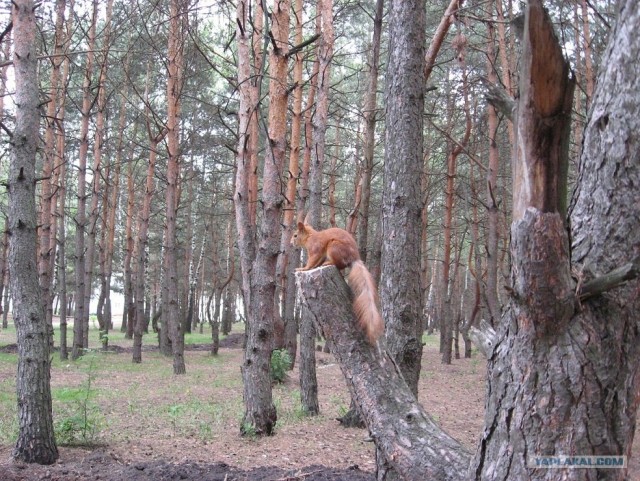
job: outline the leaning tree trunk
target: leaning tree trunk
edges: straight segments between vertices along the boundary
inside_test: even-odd
[[[378,452],[402,480],[434,480],[443,481],[464,479],[471,456],[461,444],[442,431],[418,402],[407,384],[399,366],[387,351],[383,338],[376,347],[371,346],[357,324],[352,311],[350,290],[334,265],[297,273],[296,277],[302,300],[313,315],[321,332],[331,342],[332,352],[336,358],[346,379],[348,388],[376,445]]]
[[[517,145],[514,163],[514,220],[511,231],[512,275],[511,298],[497,332],[497,344],[490,354],[488,392],[484,430],[472,468],[474,479],[558,479],[558,470],[529,468],[536,455],[630,455],[638,403],[638,375],[639,344],[637,280],[611,291],[621,281],[602,275],[637,258],[640,253],[639,208],[636,189],[640,182],[639,98],[640,68],[637,59],[640,52],[640,5],[634,0],[627,0],[620,3],[619,19],[606,52],[586,134],[569,220],[573,244],[570,249],[566,223],[566,161],[573,83],[548,18],[539,0],[531,0],[526,14],[520,94],[516,119]],[[625,479],[626,469],[562,470],[563,479]],[[572,272],[578,276],[578,286],[571,277]]]
[[[35,201],[35,169],[39,127],[39,107],[36,44],[36,19],[34,2],[30,0],[18,0],[13,2],[12,13],[14,40],[14,56],[16,117],[8,179],[9,203],[8,228],[10,235],[9,266],[11,272],[13,313],[18,343],[17,394],[19,433],[13,455],[16,460],[52,465],[59,456],[54,437],[50,380],[50,333],[46,322],[41,290],[38,278],[36,240],[37,217]]]

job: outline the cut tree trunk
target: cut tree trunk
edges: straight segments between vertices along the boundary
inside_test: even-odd
[[[418,402],[404,379],[399,367],[387,351],[382,339],[377,347],[371,346],[363,333],[358,327],[352,311],[350,290],[335,267],[328,266],[296,274],[297,284],[303,301],[307,306],[324,337],[331,341],[333,353],[339,363],[351,394],[378,450],[389,467],[394,469],[403,479],[410,480],[432,479],[442,481],[464,479],[471,456],[461,444],[442,431]]]
[[[602,62],[603,69],[594,98],[570,214],[572,245],[570,251],[566,222],[566,162],[573,83],[550,22],[539,1],[531,0],[526,14],[520,92],[516,122],[517,139],[514,193],[514,221],[511,231],[513,260],[511,298],[497,331],[497,343],[489,362],[489,383],[485,426],[472,469],[474,479],[552,479],[583,480],[626,479],[626,469],[552,470],[530,468],[535,456],[630,455],[638,404],[637,375],[639,353],[637,280],[579,302],[580,289],[570,276],[573,271],[584,284],[627,263],[639,253],[637,186],[640,180],[638,128],[640,107],[638,100],[640,39],[636,33],[640,20],[640,5],[634,0],[620,2],[619,20]]]

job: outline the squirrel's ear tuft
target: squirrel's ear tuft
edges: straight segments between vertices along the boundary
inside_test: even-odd
[[[305,229],[305,224],[302,222],[298,222],[297,225],[298,230],[300,231],[304,231]]]

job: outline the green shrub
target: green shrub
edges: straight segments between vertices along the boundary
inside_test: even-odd
[[[272,351],[271,360],[271,378],[274,383],[284,383],[286,379],[287,375],[287,371],[290,370],[292,363],[291,357],[286,349],[281,349]]]

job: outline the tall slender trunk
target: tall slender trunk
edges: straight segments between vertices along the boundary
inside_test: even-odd
[[[58,192],[57,215],[58,219],[57,244],[58,254],[60,261],[57,268],[58,284],[58,296],[60,300],[59,322],[60,324],[60,338],[59,347],[61,360],[68,360],[67,331],[67,288],[66,284],[67,280],[66,275],[66,229],[65,214],[66,192],[66,162],[63,160],[60,165]],[[62,154],[64,151],[64,135],[59,135],[58,141],[59,147],[58,152]]]
[[[487,187],[486,202],[488,211],[487,230],[486,228],[487,277],[485,291],[485,295],[490,318],[489,322],[494,326],[499,322],[501,312],[498,294],[498,270],[499,218],[498,187],[499,151],[497,143],[498,127],[498,119],[496,110],[491,104],[487,105],[489,149],[489,158],[486,182]],[[493,29],[490,25],[487,46],[488,62],[487,60],[488,79],[491,84],[497,84],[498,80],[494,62],[495,50]]]
[[[58,118],[60,129],[56,131],[56,157],[59,163],[58,168],[58,180],[56,205],[52,206],[55,211],[55,216],[57,224],[56,247],[59,261],[56,266],[58,281],[58,295],[60,303],[59,319],[60,325],[60,338],[59,347],[61,360],[68,360],[67,326],[68,306],[67,300],[66,247],[66,216],[67,172],[67,161],[65,157],[66,139],[64,133],[64,126],[66,107],[66,80],[69,76],[70,60],[68,56],[64,58],[63,65],[62,79],[65,79],[65,86],[60,94],[60,100]],[[71,34],[73,26],[73,15],[70,15],[66,23],[66,30],[64,51],[68,53],[71,43]],[[74,0],[70,0],[70,8],[72,12],[75,4]],[[55,258],[51,260],[55,263]]]
[[[110,296],[111,292],[111,281],[113,265],[114,247],[116,227],[116,216],[120,195],[120,182],[124,148],[123,139],[126,117],[126,92],[123,92],[121,100],[118,127],[118,142],[114,161],[115,171],[113,178],[113,182],[109,187],[109,195],[106,203],[104,227],[104,243],[102,251],[100,266],[100,277],[101,281],[100,296],[103,308],[98,310],[98,316],[102,321],[101,331],[102,329],[103,348],[106,349],[108,342],[108,331],[113,328]],[[128,61],[124,64],[127,69]],[[134,127],[134,137],[136,130]]]
[[[313,413],[318,411],[316,366],[315,353],[315,332],[313,325],[309,323],[303,308],[299,321],[300,353],[300,362],[299,366],[301,393],[301,401],[303,408],[306,412]],[[310,191],[309,185],[313,144],[313,107],[316,96],[319,72],[319,61],[317,54],[312,71],[305,109],[303,114],[305,147],[304,147],[302,168],[300,174],[300,196],[298,210],[298,221],[302,221],[309,203]],[[316,25],[316,34],[320,35],[319,26],[319,16],[317,16]],[[295,249],[296,258],[299,259],[299,250]]]
[[[300,170],[299,165],[300,159],[302,115],[303,52],[296,52],[294,59],[293,77],[294,87],[291,92],[292,100],[292,109],[290,147],[288,175],[283,221],[283,230],[277,268],[278,284],[281,293],[282,305],[283,340],[279,343],[276,328],[276,346],[286,347],[294,365],[297,345],[297,327],[294,315],[295,305],[295,296],[291,296],[290,289],[295,287],[291,281],[291,266],[295,264],[295,255],[297,250],[290,242],[294,226],[294,218],[296,202],[297,184]],[[295,0],[294,14],[295,22],[295,44],[300,45],[303,41],[303,0]]]
[[[313,132],[311,154],[311,163],[309,183],[310,190],[308,211],[310,224],[317,228],[321,228],[322,218],[321,206],[322,202],[323,168],[325,163],[326,134],[328,126],[329,100],[329,91],[331,76],[331,65],[333,54],[334,33],[333,24],[333,0],[320,0],[317,5],[321,36],[317,51],[319,65],[316,103],[315,112],[313,116]]]
[[[135,244],[133,229],[136,201],[136,196],[134,184],[134,166],[133,157],[128,158],[127,175],[127,204],[124,236],[125,238],[125,251],[123,267],[124,283],[124,298],[122,319],[121,332],[126,332],[126,338],[132,338],[134,321],[132,314],[134,311],[134,285],[132,260],[135,256],[134,250]]]
[[[9,246],[8,231],[8,226],[6,214],[2,216],[3,220],[3,230],[2,253],[0,254],[2,258],[2,268],[0,271],[0,313],[2,313],[2,328],[5,329],[8,327],[8,319],[6,313],[8,307],[7,303],[2,302],[4,294],[9,291],[8,279],[8,258],[7,260]],[[4,104],[4,99],[7,88],[7,72],[9,65],[0,67],[0,116],[4,116],[5,105]],[[11,55],[11,43],[10,38],[5,39],[3,54],[5,59],[9,59]]]
[[[463,51],[458,51],[458,58],[461,64],[462,74],[462,84],[464,101],[465,129],[462,139],[453,148],[448,157],[447,166],[447,182],[445,208],[443,266],[443,287],[442,292],[444,309],[442,313],[443,325],[443,331],[442,362],[450,365],[452,358],[452,341],[454,318],[452,302],[452,291],[455,278],[450,276],[452,233],[452,223],[454,204],[454,186],[456,174],[457,157],[462,153],[470,138],[472,122],[470,112],[466,65]]]
[[[376,0],[376,5],[373,26],[373,33],[369,61],[368,86],[364,101],[364,119],[365,125],[364,129],[363,164],[361,198],[359,232],[358,238],[360,257],[366,263],[369,238],[369,217],[372,175],[374,163],[375,141],[375,130],[377,122],[377,96],[380,56],[380,51],[384,0]]]
[[[333,0],[322,0],[317,3],[316,31],[321,35],[317,49],[317,79],[315,111],[311,119],[312,135],[308,140],[310,160],[308,189],[308,205],[306,205],[309,223],[319,229],[322,227],[322,191],[329,101],[330,69],[333,53],[334,32],[333,27]],[[317,394],[318,389],[315,368],[315,330],[309,313],[303,310],[300,324],[301,352],[300,364],[301,372],[301,394],[303,409],[310,415],[319,414],[319,404]]]
[[[85,266],[84,319],[83,344],[88,348],[88,333],[90,309],[89,310],[92,294],[93,279],[98,233],[98,223],[100,216],[99,203],[104,191],[108,189],[106,178],[103,182],[103,164],[102,159],[104,147],[103,143],[106,135],[105,118],[107,103],[106,86],[108,55],[110,47],[110,35],[113,0],[108,0],[106,8],[106,12],[104,36],[102,40],[100,71],[97,88],[97,103],[96,126],[94,142],[94,155],[91,199],[86,244],[86,261]],[[102,202],[108,202],[105,197]],[[105,187],[101,186],[104,181]]]
[[[56,116],[60,99],[59,89],[60,85],[60,68],[63,61],[62,53],[65,41],[63,28],[66,4],[66,0],[56,0],[55,45],[50,79],[49,100],[47,107],[44,152],[42,170],[40,215],[39,242],[39,258],[38,267],[40,283],[42,290],[42,300],[44,305],[46,321],[53,333],[52,320],[52,303],[53,299],[52,290],[53,265],[51,261],[52,251],[51,247],[52,217],[52,206],[54,194],[52,187],[53,169],[55,161],[56,147],[55,142]]]
[[[88,135],[92,104],[91,78],[93,69],[98,5],[98,0],[93,0],[91,23],[88,34],[88,50],[86,58],[83,86],[83,97],[81,109],[80,144],[78,158],[77,203],[75,242],[75,296],[74,329],[72,355],[72,359],[76,359],[82,355],[88,333],[88,324],[83,321],[88,318],[89,305],[85,305],[86,279],[85,271],[87,263],[86,261],[85,242],[87,222],[86,213],[86,177],[89,142]]]
[[[192,214],[192,206],[194,202],[193,175],[192,161],[188,163],[185,179],[187,182],[187,202],[184,216],[186,219],[185,224],[184,249],[184,259],[182,263],[184,272],[180,276],[180,283],[182,311],[181,318],[183,333],[191,333],[191,325],[193,318],[193,311],[195,291],[200,262],[201,258],[198,256],[197,261],[194,255],[194,234]]]
[[[180,169],[179,160],[179,124],[182,68],[183,70],[181,17],[186,14],[185,3],[181,0],[170,0],[170,25],[168,43],[167,112],[167,144],[168,156],[166,196],[166,218],[164,246],[163,250],[165,271],[164,275],[165,291],[167,296],[166,308],[163,312],[163,330],[168,328],[172,343],[173,363],[174,374],[186,374],[184,359],[184,334],[182,322],[179,317],[178,294],[177,247],[176,243],[177,231],[178,186]]]
[[[261,203],[262,212],[259,236],[255,237],[255,227],[250,222],[249,209],[247,204],[249,183],[248,160],[245,143],[251,143],[248,127],[249,116],[254,106],[251,101],[250,89],[240,90],[240,100],[238,161],[234,199],[241,257],[245,258],[242,267],[246,310],[248,323],[245,354],[242,368],[245,409],[241,427],[242,434],[272,435],[277,416],[272,400],[270,369],[271,352],[273,348],[273,326],[275,301],[276,263],[281,236],[280,227],[282,208],[282,197],[280,181],[285,158],[286,138],[286,113],[288,93],[286,88],[289,21],[289,1],[275,1],[271,12],[270,35],[272,42],[270,53],[269,72],[270,76],[269,97],[268,140],[264,164]],[[249,56],[247,41],[248,35],[247,3],[243,1],[238,1],[239,82],[245,81],[248,72],[242,64]]]
[[[139,364],[142,360],[142,338],[145,326],[144,317],[145,282],[145,268],[147,257],[146,251],[148,240],[149,223],[152,202],[155,191],[155,170],[158,144],[162,141],[167,133],[167,129],[163,128],[159,133],[153,135],[151,123],[150,113],[146,112],[146,124],[149,141],[149,157],[145,185],[145,192],[137,221],[137,239],[133,249],[135,256],[135,272],[134,301],[128,321],[129,328],[133,327],[133,354],[132,361]],[[150,64],[147,68],[147,77],[145,85],[145,99],[149,95],[150,72]]]
[[[587,3],[586,0],[580,0],[583,28],[583,42],[582,44],[584,53],[585,61],[586,97],[586,108],[589,109],[595,88],[595,74],[592,57],[591,36],[589,23]]]

